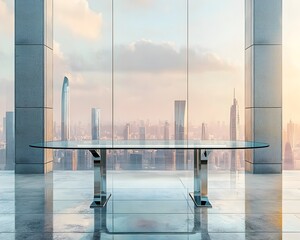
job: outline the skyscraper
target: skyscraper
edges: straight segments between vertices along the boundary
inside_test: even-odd
[[[125,126],[124,131],[124,135],[123,133],[124,137],[124,140],[126,140],[130,139],[130,125],[128,122]]]
[[[67,77],[64,77],[64,79],[62,89],[61,109],[61,140],[65,141],[70,139],[70,105],[69,86],[69,81]]]
[[[184,100],[175,100],[174,104],[175,110],[175,125],[174,123],[175,129],[175,140],[178,141],[186,140],[187,134],[187,122],[186,105],[186,101]],[[185,169],[187,168],[186,163],[186,151],[182,150],[176,150],[176,169],[180,170],[181,169]]]
[[[124,150],[124,156],[123,160],[120,164],[124,169],[128,168],[129,162],[129,155],[128,150]],[[124,128],[124,130],[123,134],[124,140],[129,140],[130,138],[130,125],[131,124],[127,123]]]
[[[99,140],[100,138],[100,113],[101,113],[99,108],[92,108],[91,117],[91,130],[92,140]]]
[[[239,136],[239,117],[238,104],[237,100],[235,96],[235,89],[234,92],[233,103],[230,109],[230,139],[231,141],[235,141],[238,140]],[[237,158],[237,154],[236,150],[232,150],[231,157],[230,171],[231,169],[232,171],[236,170],[237,164],[236,165]]]
[[[284,157],[283,162],[284,160],[283,168],[286,170],[293,170],[294,168],[294,156],[292,147],[290,143],[291,142],[286,142],[285,146]]]
[[[208,140],[207,128],[207,124],[203,123],[202,122],[201,133],[201,140]]]
[[[167,120],[164,125],[164,140],[169,140],[170,139],[169,134],[169,129],[170,125]]]
[[[6,138],[6,165],[5,169],[9,170],[13,170],[14,169],[15,159],[15,119],[14,112],[6,112],[6,122],[5,126],[6,126],[5,132]]]
[[[294,123],[290,120],[288,124],[287,125],[287,141],[285,145],[284,158],[284,163],[283,168],[286,170],[290,170],[294,169],[295,164],[294,163],[294,152],[293,154],[294,148],[294,132],[295,128]]]
[[[184,100],[175,100],[175,140],[185,140],[187,135],[186,125],[187,125],[186,105],[186,101]]]
[[[144,125],[143,125],[139,127],[139,140],[145,140],[146,138],[146,129]]]
[[[291,143],[290,144],[292,149],[294,148],[294,134],[295,130],[294,132],[295,127],[293,121],[292,123],[291,119],[287,125],[287,142]]]

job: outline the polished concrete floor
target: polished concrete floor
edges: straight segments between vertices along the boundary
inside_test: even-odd
[[[109,190],[112,196],[106,208],[94,210],[89,207],[93,196],[93,171],[56,171],[45,176],[39,175],[16,175],[12,172],[2,171],[0,175],[0,239],[117,239],[159,239],[170,239],[174,240],[185,239],[300,239],[300,171],[287,171],[280,175],[256,175],[225,171],[209,171],[209,196],[213,208],[195,208],[193,202],[188,196],[193,187],[193,171],[109,171],[107,179]]]

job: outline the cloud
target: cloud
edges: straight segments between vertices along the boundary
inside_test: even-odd
[[[56,41],[54,41],[53,53],[54,79],[55,83],[59,83],[53,87],[60,88],[63,81],[64,76],[67,76],[72,84],[77,84],[81,85],[84,84],[84,80],[80,72],[72,72],[68,58],[66,58],[63,52],[60,47],[60,44]]]
[[[186,48],[177,49],[174,44],[166,42],[158,43],[147,40],[142,40],[126,45],[120,45],[115,47],[114,52],[114,70],[117,72],[147,72],[151,73],[168,72],[186,72],[187,64],[187,52]],[[193,48],[189,50],[189,70],[198,73],[210,71],[232,71],[237,67],[214,53],[203,49]],[[70,57],[72,70],[77,71],[109,71],[111,68],[111,51],[106,50],[102,50],[89,57],[88,60],[82,56],[75,55]]]
[[[5,33],[11,35],[13,32],[13,25],[14,21],[12,9],[9,9],[6,2],[2,0],[0,0],[0,25],[1,23],[0,32],[1,30]]]
[[[153,0],[128,0],[126,1],[127,5],[129,4],[133,6],[149,6],[152,2],[153,4]]]
[[[98,39],[101,34],[102,24],[103,22],[101,13],[97,13],[91,9],[87,0],[60,0],[55,2],[54,7],[54,21],[57,21],[56,26],[66,28],[70,31],[75,35],[80,36],[87,39],[94,40]]]

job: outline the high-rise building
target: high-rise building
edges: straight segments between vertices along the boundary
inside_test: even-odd
[[[146,129],[144,125],[142,126],[140,126],[139,129],[139,140],[145,140],[146,138]]]
[[[288,124],[287,125],[287,142],[290,143],[292,150],[294,147],[294,137],[295,127],[294,123],[290,120]]]
[[[239,115],[238,104],[237,100],[235,96],[235,89],[234,92],[233,103],[230,109],[230,139],[231,141],[235,141],[238,140],[239,136]],[[232,150],[231,153],[231,159],[230,170],[234,171],[237,167],[237,154],[236,150]]]
[[[287,125],[287,138],[284,151],[284,157],[283,162],[284,160],[283,168],[286,170],[290,170],[294,169],[295,164],[294,163],[294,138],[295,126],[291,119]]]
[[[92,108],[91,117],[91,130],[92,140],[99,140],[100,138],[100,113],[101,113],[99,108]]]
[[[175,129],[175,140],[185,140],[187,136],[187,122],[186,105],[186,101],[184,100],[175,100],[175,125],[174,123]]]
[[[284,157],[284,162],[283,166],[285,170],[293,170],[294,168],[294,156],[292,147],[290,143],[291,142],[286,142],[285,146]]]
[[[201,140],[208,140],[207,128],[207,124],[206,123],[202,123],[201,130]]]
[[[62,89],[61,109],[61,140],[65,141],[70,139],[70,104],[69,85],[69,81],[67,77],[64,77],[64,79]]]
[[[233,103],[230,110],[230,140],[234,141],[238,140],[239,136],[239,117],[238,104],[237,100],[235,96],[235,90],[234,93]]]
[[[14,112],[6,112],[6,122],[5,127],[6,127],[5,131],[6,141],[6,165],[5,169],[9,170],[13,170],[14,169],[15,161],[15,119]]]
[[[169,132],[170,125],[169,124],[167,120],[164,125],[164,140],[169,140],[170,139]]]
[[[184,100],[175,100],[174,109],[175,107],[175,125],[174,123],[175,131],[175,141],[179,141],[186,140],[187,136],[187,122],[186,105],[186,101]],[[176,150],[176,169],[180,170],[185,169],[187,169],[187,162],[186,151],[184,150]]]
[[[128,122],[125,126],[123,134],[124,140],[129,140],[130,138],[130,125]]]

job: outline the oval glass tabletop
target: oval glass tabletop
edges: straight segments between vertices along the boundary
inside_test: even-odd
[[[31,144],[30,147],[38,148],[57,149],[87,149],[85,150],[94,149],[247,149],[262,148],[269,147],[269,144],[261,142],[241,141],[217,141],[209,140],[205,141],[199,140],[190,140],[186,141],[174,140],[115,140],[113,141],[109,140],[86,140],[82,141],[50,141],[39,143]]]

